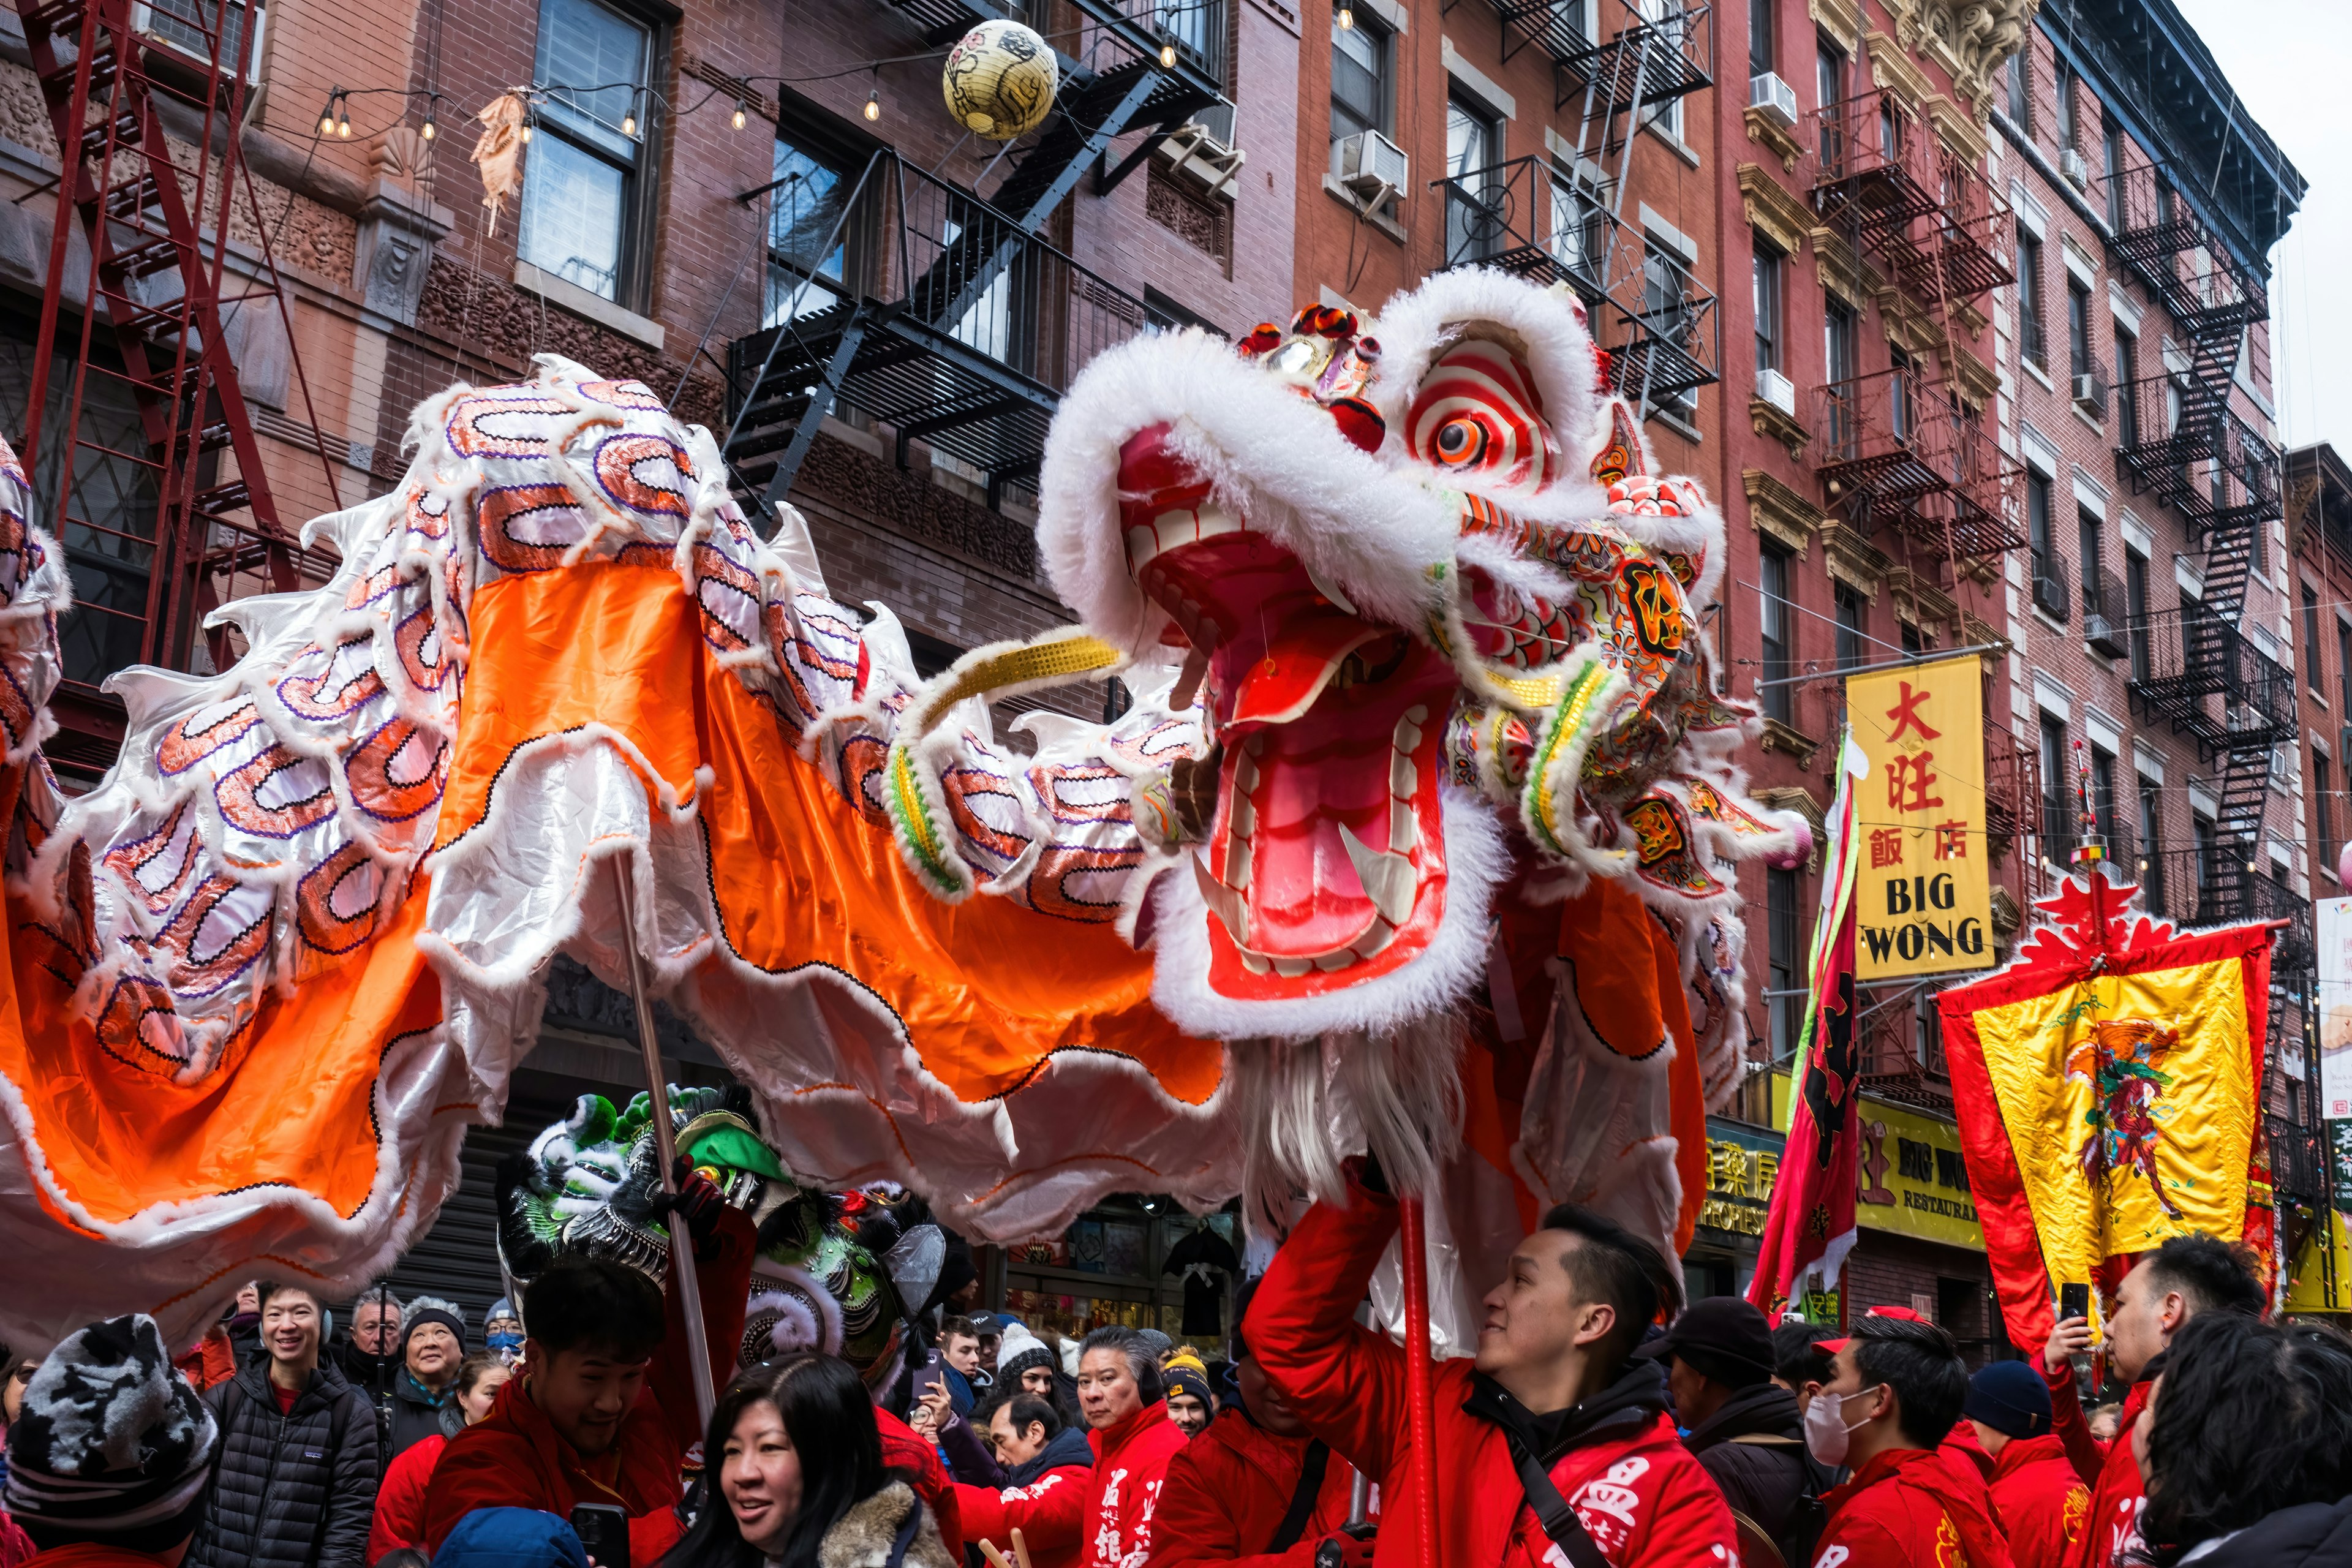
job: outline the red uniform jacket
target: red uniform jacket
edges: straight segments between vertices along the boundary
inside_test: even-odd
[[[665,1293],[667,1331],[635,1406],[624,1416],[614,1448],[594,1459],[584,1459],[559,1435],[529,1394],[530,1375],[509,1378],[499,1389],[490,1414],[449,1441],[427,1484],[424,1535],[434,1552],[463,1516],[478,1509],[518,1506],[568,1517],[577,1502],[617,1503],[631,1514],[631,1561],[651,1564],[683,1533],[674,1510],[682,1494],[680,1468],[685,1451],[703,1436],[694,1393],[684,1317],[674,1279]],[[716,1258],[700,1266],[699,1284],[715,1386],[723,1387],[733,1373],[740,1347],[755,1237],[749,1217],[730,1208],[719,1216]]]
[[[910,1489],[929,1511],[951,1559],[962,1562],[964,1537],[960,1529],[954,1485],[947,1472],[936,1447],[887,1411],[877,1407],[875,1412],[885,1468],[901,1471],[908,1479]]]
[[[26,1568],[163,1568],[163,1559],[151,1554],[131,1551],[116,1546],[84,1542],[57,1548],[38,1553],[26,1560]]]
[[[2067,1458],[2062,1440],[2053,1433],[2011,1440],[1997,1458],[1991,1490],[2016,1568],[2066,1568],[2084,1527],[2091,1495]]]
[[[448,1437],[436,1433],[418,1439],[392,1460],[380,1482],[368,1547],[368,1561],[371,1564],[393,1551],[404,1547],[420,1549],[425,1547],[425,1508],[427,1485]]]
[[[1409,1451],[1405,1352],[1387,1339],[1355,1325],[1351,1317],[1398,1223],[1394,1200],[1355,1188],[1346,1209],[1317,1204],[1282,1247],[1253,1300],[1244,1331],[1253,1356],[1312,1431],[1346,1460],[1382,1485],[1391,1521],[1380,1536],[1375,1560],[1383,1568],[1422,1568],[1395,1500]],[[1720,1491],[1663,1415],[1637,1432],[1571,1447],[1551,1463],[1550,1477],[1614,1568],[1717,1568],[1738,1560],[1733,1520]],[[1457,1358],[1435,1368],[1436,1548],[1428,1561],[1451,1568],[1541,1568],[1554,1549],[1525,1497],[1504,1429],[1463,1408],[1472,1389],[1470,1363]]]
[[[1085,1568],[1139,1568],[1149,1558],[1158,1503],[1170,1463],[1186,1445],[1185,1434],[1169,1419],[1164,1399],[1146,1406],[1121,1423],[1088,1434],[1097,1462],[1088,1477],[1081,1517],[1083,1537],[1078,1563]]]
[[[2033,1363],[2042,1373],[2052,1396],[2053,1410],[2053,1433],[2061,1437],[2067,1457],[2086,1486],[2096,1488],[2105,1463],[2107,1446],[2092,1435],[2079,1400],[2071,1367],[2053,1374],[2037,1355]]]
[[[236,1372],[236,1356],[226,1330],[216,1322],[194,1347],[175,1360],[174,1365],[199,1393],[233,1377]]]
[[[1907,1448],[1885,1451],[1860,1467],[1848,1481],[1826,1494],[1827,1519],[1815,1551],[1813,1568],[2013,1568],[1998,1523],[1975,1499],[1945,1458],[1932,1450]]]
[[[1278,1436],[1258,1426],[1238,1408],[1225,1410],[1171,1463],[1161,1498],[1150,1568],[1178,1565],[1225,1568],[1311,1568],[1318,1544],[1349,1521],[1353,1472],[1345,1460],[1331,1455],[1305,1530],[1288,1552],[1272,1555],[1265,1551],[1292,1505],[1312,1438]]]
[[[1009,1562],[1013,1558],[1011,1531],[1020,1529],[1034,1568],[1079,1568],[1085,1561],[1087,1509],[1092,1466],[1072,1465],[1050,1468],[1025,1487],[985,1488],[959,1483],[954,1485],[959,1523],[967,1544],[990,1540]]]
[[[2145,1499],[2143,1484],[2129,1436],[2152,1388],[2152,1383],[2134,1384],[2121,1412],[2117,1438],[2106,1447],[2100,1469],[2092,1488],[2086,1521],[2069,1562],[2076,1568],[2123,1568],[2126,1553],[2139,1545],[2138,1519]],[[2067,1399],[2076,1425],[2088,1440],[2087,1426],[2069,1389]]]

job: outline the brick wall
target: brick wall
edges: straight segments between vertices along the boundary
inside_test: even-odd
[[[1875,1305],[1928,1306],[1928,1314],[1958,1340],[1971,1371],[1991,1359],[1994,1348],[2007,1345],[2005,1333],[1998,1325],[1989,1267],[1985,1254],[1865,1228],[1844,1267],[1850,1322]]]

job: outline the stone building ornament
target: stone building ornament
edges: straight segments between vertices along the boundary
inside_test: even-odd
[[[1885,0],[1886,9],[1895,20],[1895,37],[1901,46],[1941,67],[1954,79],[1956,89],[1979,120],[1990,107],[1994,84],[2011,56],[2025,44],[2041,0]]]

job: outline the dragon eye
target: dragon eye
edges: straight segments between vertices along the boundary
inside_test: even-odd
[[[1458,416],[1444,422],[1434,434],[1434,447],[1437,458],[1448,465],[1462,466],[1476,462],[1484,457],[1488,440],[1488,433],[1482,423],[1469,416]]]

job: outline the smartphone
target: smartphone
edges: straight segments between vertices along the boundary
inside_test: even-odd
[[[631,1568],[627,1511],[619,1506],[602,1503],[583,1503],[573,1506],[569,1519],[585,1551],[600,1568]]]
[[[2058,1321],[2062,1322],[2075,1318],[2087,1319],[2089,1314],[2089,1287],[2085,1282],[2067,1282],[2061,1285]]]

